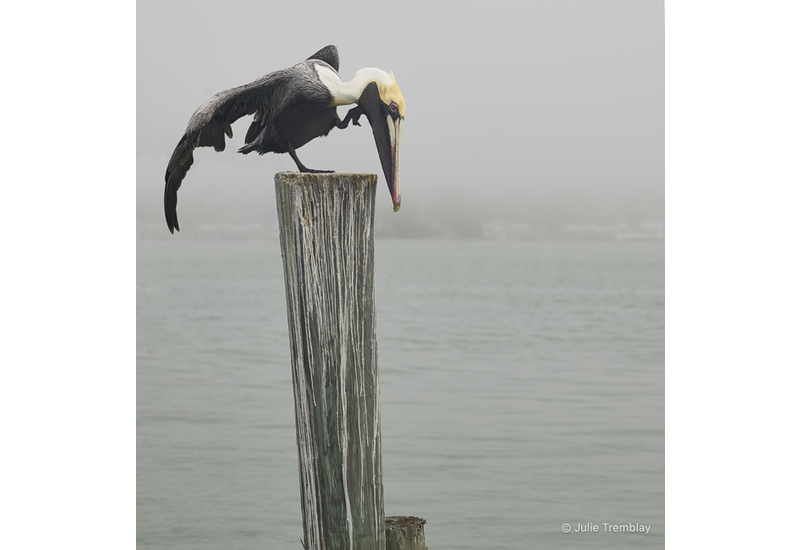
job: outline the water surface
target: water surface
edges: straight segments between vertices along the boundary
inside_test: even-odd
[[[427,518],[426,539],[430,549],[664,548],[664,242],[537,242],[378,240],[375,247],[385,504],[386,515],[415,515]],[[140,241],[137,250],[137,493],[138,548],[250,549],[299,548],[302,529],[283,277],[278,242],[273,240],[199,242],[179,241]],[[603,523],[651,525],[649,534],[603,532]],[[562,524],[599,524],[598,533],[562,533]]]

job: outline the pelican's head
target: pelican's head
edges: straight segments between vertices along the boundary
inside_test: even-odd
[[[371,125],[382,166],[393,202],[394,211],[399,210],[401,204],[399,168],[400,150],[402,131],[405,114],[405,101],[393,75],[381,71],[380,77],[368,83],[364,89],[357,103],[364,111]]]

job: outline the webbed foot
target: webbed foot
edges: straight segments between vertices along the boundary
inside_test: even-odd
[[[341,129],[347,128],[348,124],[352,119],[353,126],[360,126],[359,119],[364,113],[363,109],[359,106],[353,107],[355,108],[350,109],[344,119],[340,122],[336,123],[336,126]]]

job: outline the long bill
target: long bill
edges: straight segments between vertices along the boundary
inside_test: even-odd
[[[381,100],[376,83],[372,82],[364,88],[358,103],[366,115],[372,128],[374,138],[383,170],[392,199],[394,212],[398,211],[401,203],[400,182],[400,148],[404,118],[397,113],[392,113],[387,105]]]
[[[393,203],[393,211],[398,211],[401,205],[400,182],[400,150],[404,118],[400,117],[394,120],[389,116],[387,116],[388,127],[390,142],[390,154],[391,158],[390,165],[383,164],[384,172],[386,176]]]
[[[400,181],[400,149],[404,117],[393,118],[389,114],[374,121],[370,120],[381,163],[391,196],[395,213],[399,209],[401,204]]]

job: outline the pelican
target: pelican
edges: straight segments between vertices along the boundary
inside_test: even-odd
[[[177,217],[177,192],[193,161],[193,151],[196,147],[211,146],[217,151],[225,150],[225,135],[232,139],[232,123],[245,115],[255,115],[245,137],[245,145],[237,151],[244,154],[254,151],[262,155],[269,152],[290,154],[300,172],[332,172],[307,168],[298,158],[296,150],[315,138],[327,135],[335,127],[345,130],[350,122],[360,127],[359,117],[365,114],[372,129],[382,167],[391,195],[394,212],[400,208],[399,162],[401,137],[405,113],[405,101],[393,74],[374,68],[359,69],[351,81],[344,83],[338,75],[339,57],[337,48],[330,44],[295,66],[270,73],[251,83],[217,93],[195,111],[171,157],[166,171],[164,204],[167,224],[171,233],[180,230]],[[337,114],[336,106],[355,104],[342,121]]]

